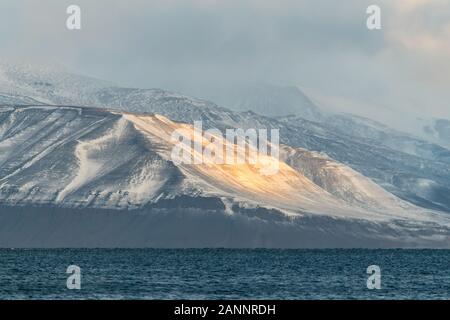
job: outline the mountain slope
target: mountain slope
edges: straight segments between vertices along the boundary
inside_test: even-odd
[[[311,121],[295,115],[281,118],[266,117],[250,112],[235,112],[218,106],[211,102],[157,89],[148,90],[116,87],[106,82],[70,74],[59,69],[41,70],[3,66],[0,70],[0,214],[0,247],[29,246],[88,246],[101,247],[122,246],[181,247],[185,246],[266,247],[450,247],[449,217],[445,213],[419,208],[412,204],[443,211],[450,211],[450,167],[446,149],[401,134],[366,120],[350,116],[339,116]],[[202,120],[204,129],[255,128],[280,129],[281,162],[263,155],[264,162],[254,165],[179,164],[172,161],[171,152],[176,142],[170,137],[173,130],[182,130],[192,136],[192,122]],[[277,175],[262,175],[261,170],[276,163],[279,168]],[[203,139],[201,144],[206,145],[211,141]]]
[[[73,207],[122,208],[140,207],[163,197],[172,197],[176,195],[196,195],[231,198],[275,207],[296,213],[305,211],[333,215],[373,218],[377,215],[350,207],[313,182],[299,171],[271,157],[258,154],[259,163],[225,164],[206,163],[202,164],[174,164],[170,154],[175,144],[172,134],[175,130],[184,130],[186,135],[193,136],[194,130],[192,125],[177,123],[159,115],[140,115],[104,110],[69,107],[36,106],[1,109],[0,138],[0,171],[1,199],[3,203],[16,205],[35,204],[49,204]],[[275,162],[279,170],[275,174],[265,175],[261,173],[264,166],[268,166]],[[205,146],[209,140],[203,136],[202,142]],[[194,156],[195,149],[185,149]],[[249,157],[259,152],[250,150]],[[238,148],[235,144],[235,154]]]
[[[316,121],[311,121],[295,115],[276,119],[262,116],[251,112],[235,112],[218,106],[211,102],[157,89],[139,89],[115,87],[106,82],[70,74],[63,70],[53,69],[43,71],[39,68],[0,65],[0,94],[0,102],[4,101],[2,105],[26,104],[39,104],[49,100],[53,104],[88,105],[141,113],[157,113],[177,121],[191,123],[202,119],[204,128],[218,128],[222,130],[229,128],[272,128],[279,129],[281,142],[292,146],[325,153],[371,179],[383,187],[401,198],[423,207],[450,212],[450,200],[447,193],[450,188],[450,153],[448,149],[396,131],[370,120],[350,115],[325,114],[312,105],[315,114],[320,113],[320,117],[316,117]],[[426,185],[420,181],[430,181]]]
[[[159,115],[141,115],[102,109],[74,107],[31,106],[0,108],[0,193],[1,215],[0,246],[24,246],[32,241],[24,233],[31,232],[37,244],[78,246],[78,240],[61,235],[55,226],[70,233],[67,222],[82,235],[92,239],[87,246],[111,246],[116,229],[122,224],[122,230],[117,234],[128,244],[136,243],[153,246],[164,238],[168,245],[180,246],[180,239],[171,232],[188,233],[204,246],[217,245],[218,237],[194,235],[199,225],[197,218],[201,216],[203,228],[211,228],[218,221],[239,226],[238,238],[257,225],[255,233],[274,238],[268,242],[256,235],[246,239],[242,246],[283,246],[290,247],[348,245],[357,238],[365,246],[428,246],[447,246],[449,222],[445,216],[410,205],[391,195],[350,169],[329,159],[325,160],[316,154],[283,146],[285,162],[279,162],[279,171],[274,175],[261,174],[261,166],[272,164],[276,159],[264,158],[259,164],[176,164],[170,159],[173,146],[172,132],[179,129],[193,135],[193,128],[190,124],[177,123]],[[154,233],[156,226],[164,221],[167,234],[150,241],[146,232],[134,224],[137,218]],[[92,229],[99,235],[93,238],[85,233]],[[180,222],[188,225],[197,222],[182,232]],[[27,212],[35,212],[39,217],[37,221]],[[220,245],[229,246],[235,241],[224,241]],[[100,221],[111,226],[105,230]],[[208,139],[204,136],[202,143],[207,144]],[[140,235],[130,235],[140,229]],[[74,220],[74,214],[83,217]],[[175,224],[166,225],[170,220]],[[88,227],[87,222],[95,223]]]

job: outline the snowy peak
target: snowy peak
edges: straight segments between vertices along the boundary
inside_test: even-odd
[[[7,94],[13,96],[22,96],[32,98],[43,103],[52,104],[63,104],[90,105],[94,102],[91,97],[93,93],[102,88],[113,85],[111,83],[101,80],[68,72],[64,67],[49,65],[18,64],[0,63],[0,93]]]

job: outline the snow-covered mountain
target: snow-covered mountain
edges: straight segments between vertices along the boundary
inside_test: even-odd
[[[389,194],[361,175],[342,165],[330,165],[331,159],[325,161],[314,153],[298,150],[285,146],[287,163],[292,162],[292,167],[281,161],[276,175],[263,175],[258,170],[261,165],[174,164],[171,158],[171,152],[176,143],[170,134],[179,129],[186,130],[193,135],[193,126],[186,124],[177,123],[158,115],[142,115],[79,107],[29,106],[1,108],[0,147],[0,170],[1,200],[3,204],[14,205],[47,204],[74,207],[114,208],[127,209],[138,208],[161,199],[179,196],[199,196],[228,197],[298,212],[304,211],[349,216],[354,209],[346,207],[346,203],[367,206],[372,210],[378,207],[387,214],[388,198],[395,202],[395,206],[409,209],[413,207]],[[330,195],[344,189],[340,186],[330,187],[332,183],[340,183],[352,175],[361,186],[372,185],[372,193],[357,187],[345,187],[347,195],[341,193],[334,197]],[[366,192],[366,199],[359,196],[360,192]],[[319,173],[323,170],[329,173],[325,176]],[[323,179],[318,183],[313,183],[314,179]],[[362,217],[363,210],[355,216]],[[373,218],[375,213],[366,214]],[[267,156],[270,161],[277,161]],[[304,165],[314,163],[311,167]],[[319,159],[324,162],[313,162]],[[389,213],[388,218],[395,214]]]
[[[333,124],[308,120],[298,116],[278,118],[265,117],[251,112],[235,112],[218,106],[211,102],[157,89],[120,88],[105,82],[69,74],[65,71],[7,66],[0,69],[0,165],[0,246],[146,246],[169,247],[197,246],[265,247],[374,247],[417,246],[450,247],[449,214],[436,211],[450,208],[449,190],[450,170],[445,148],[441,153],[423,151],[439,146],[424,143],[416,146],[420,151],[396,150],[396,143],[404,143],[401,133],[387,142],[378,125],[347,118]],[[252,165],[197,165],[175,164],[169,156],[173,146],[171,131],[178,129],[190,131],[194,120],[202,120],[205,128],[279,128],[282,145],[278,174],[271,176],[261,175],[259,168]],[[266,163],[277,161],[268,157]]]
[[[229,128],[273,128],[280,129],[280,138],[282,143],[314,151],[323,152],[335,159],[348,165],[357,171],[372,179],[398,196],[421,206],[450,212],[450,200],[446,193],[450,186],[450,150],[441,145],[428,142],[409,134],[403,133],[371,120],[357,116],[346,114],[329,114],[316,109],[315,122],[296,115],[275,118],[262,116],[251,111],[236,112],[218,106],[211,102],[161,90],[127,89],[117,87],[101,89],[96,95],[95,106],[112,107],[135,112],[153,112],[164,115],[174,120],[192,123],[197,120],[202,120],[205,128],[218,128],[222,130]],[[434,182],[425,187],[421,182],[424,178]],[[423,188],[429,188],[424,193]]]
[[[209,210],[227,216],[249,219],[248,214],[252,212],[252,219],[260,219],[286,229],[303,227],[301,219],[330,219],[366,230],[374,223],[380,230],[370,235],[372,241],[390,245],[393,232],[403,234],[395,239],[395,244],[447,246],[447,239],[445,235],[450,229],[450,220],[446,215],[418,208],[390,194],[368,179],[345,166],[315,153],[284,146],[278,173],[274,175],[262,175],[258,166],[247,163],[241,165],[213,164],[175,164],[170,157],[174,144],[171,133],[178,129],[194,132],[191,125],[174,122],[162,116],[125,113],[111,110],[75,107],[41,106],[0,107],[0,200],[4,219],[6,214],[14,212],[23,224],[27,225],[18,211],[37,206],[41,211],[59,209],[58,214],[67,215],[66,210],[91,210],[94,215],[111,209],[123,218],[123,210],[134,215],[151,214],[155,209],[167,213],[187,210]],[[368,237],[357,231],[339,233],[334,240],[349,237]],[[324,232],[322,227],[308,226],[308,232]],[[304,246],[292,240],[288,246]],[[409,234],[414,227],[415,241]],[[11,232],[3,230],[3,237]],[[278,160],[269,158],[265,163]],[[51,218],[46,229],[54,222]],[[320,235],[314,234],[310,241]],[[279,245],[275,237],[274,246]]]
[[[70,104],[76,102],[80,105],[89,105],[94,102],[91,99],[92,95],[99,89],[114,85],[108,82],[84,76],[79,75],[69,72],[63,67],[51,65],[17,64],[11,64],[4,61],[0,61],[0,103],[7,102],[10,96],[25,97],[42,103],[57,104]]]

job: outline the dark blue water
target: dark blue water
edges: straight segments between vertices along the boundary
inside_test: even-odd
[[[92,249],[12,250],[0,249],[0,299],[446,299],[450,298],[450,250],[259,250],[195,249],[175,250],[143,249]],[[81,267],[81,290],[70,290],[66,288],[67,267],[73,264]],[[366,270],[369,265],[378,265],[381,269],[381,290],[368,290],[366,284],[368,275]]]

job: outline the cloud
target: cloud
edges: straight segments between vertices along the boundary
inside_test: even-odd
[[[66,8],[73,0],[41,0],[37,6],[34,0],[3,0],[0,6],[2,56],[54,61],[67,65],[76,71],[111,80],[123,85],[146,87],[160,87],[213,98],[212,93],[231,83],[264,82],[310,87],[329,95],[368,102],[366,109],[371,105],[380,105],[399,110],[412,110],[418,114],[450,117],[449,99],[450,2],[445,0],[381,0],[383,30],[370,32],[366,27],[366,8],[375,1],[363,0],[331,1],[327,0],[132,0],[76,0],[82,11],[82,31],[71,32],[65,29]]]
[[[436,85],[449,87],[450,78],[450,2],[441,0],[418,0],[410,1],[401,0],[394,2],[391,25],[387,33],[388,45],[386,50],[390,50],[398,57],[403,56],[402,62],[410,62],[405,66],[410,70],[414,70],[420,82],[429,82],[431,86]]]

